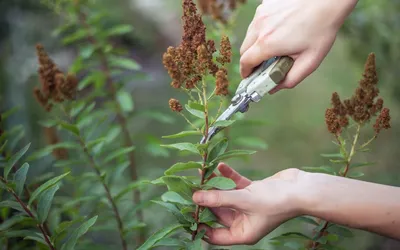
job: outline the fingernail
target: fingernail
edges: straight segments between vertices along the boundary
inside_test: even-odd
[[[198,204],[204,204],[205,196],[206,192],[202,191],[198,191],[194,193],[193,197],[193,201]]]

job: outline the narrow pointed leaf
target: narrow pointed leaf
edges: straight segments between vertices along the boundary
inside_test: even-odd
[[[63,244],[61,250],[73,250],[80,237],[81,237],[88,232],[88,231],[95,223],[98,217],[99,216],[95,216],[85,222],[75,230],[73,232],[66,242]]]
[[[202,223],[205,223],[212,222],[216,221],[216,218],[214,214],[207,208],[206,208],[202,210],[199,217],[199,221]]]
[[[120,90],[117,94],[117,100],[120,106],[124,112],[132,112],[134,108],[134,104],[132,98],[132,96],[127,92],[123,90]]]
[[[205,117],[204,112],[191,108],[190,106],[186,104],[185,107],[188,112],[195,116],[199,118],[203,118],[202,119]]]
[[[210,149],[210,153],[209,153],[207,158],[207,162],[211,162],[212,161],[216,158],[224,153],[225,153],[226,150],[228,146],[228,139],[226,138],[224,138],[219,141],[213,146]]]
[[[169,191],[171,191],[175,192],[179,194],[185,199],[191,201],[192,201],[192,188],[188,182],[188,181],[183,179],[182,177],[174,176],[164,176],[163,178],[162,176],[162,180],[167,186]]]
[[[11,157],[9,161],[8,161],[6,166],[4,170],[4,177],[7,181],[7,178],[12,168],[23,156],[28,150],[31,144],[32,143],[29,143],[23,148]]]
[[[195,169],[201,169],[202,165],[200,163],[196,162],[188,162],[186,163],[177,163],[175,164],[167,170],[165,171],[165,175],[171,175],[184,170]]]
[[[197,148],[195,144],[189,143],[175,143],[177,144],[162,145],[160,146],[173,149],[177,149],[181,151],[188,151],[197,154],[199,154],[199,150]]]
[[[26,216],[15,216],[3,221],[0,225],[0,231],[4,231],[7,230],[15,225],[23,222],[26,223],[30,223],[34,222],[34,219],[31,218]]]
[[[231,150],[219,156],[211,162],[216,162],[232,158],[246,156],[251,155],[255,153],[256,153],[256,151],[244,150]]]
[[[71,124],[64,122],[60,122],[61,127],[66,130],[74,134],[74,135],[79,136],[80,132],[78,127],[73,124]]]
[[[39,222],[41,223],[45,222],[48,216],[53,199],[56,192],[59,188],[59,186],[58,185],[54,185],[43,192],[39,195],[38,200],[37,213]]]
[[[205,183],[204,186],[211,188],[216,188],[222,190],[230,190],[236,187],[236,185],[234,181],[228,178],[224,177],[214,177]]]
[[[161,199],[165,202],[175,203],[183,205],[192,205],[193,203],[193,202],[186,200],[180,195],[178,193],[171,191],[169,191],[165,193],[161,196]]]
[[[130,147],[122,148],[113,152],[107,156],[104,160],[104,163],[107,163],[111,161],[120,156],[125,155],[133,151],[136,148],[133,146]]]
[[[69,174],[71,173],[69,172],[68,172],[64,174],[53,178],[49,180],[43,184],[38,188],[31,194],[31,197],[28,204],[30,206],[33,201],[43,192],[57,183],[62,179]]]
[[[200,135],[202,134],[198,131],[183,131],[181,132],[176,134],[164,136],[162,136],[162,138],[169,139],[181,138],[183,137],[195,135]]]
[[[16,184],[16,190],[15,190],[18,196],[21,196],[22,192],[24,188],[25,183],[27,174],[29,169],[29,165],[28,163],[24,163],[20,169],[18,169],[14,176],[14,181]]]
[[[155,244],[159,242],[161,240],[167,238],[167,236],[173,233],[177,230],[183,227],[179,224],[174,224],[163,228],[155,233],[146,240],[137,250],[147,250],[153,248]]]

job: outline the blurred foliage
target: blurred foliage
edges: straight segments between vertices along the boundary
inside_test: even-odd
[[[346,21],[343,27],[342,32],[346,37],[349,42],[350,50],[351,55],[355,57],[358,61],[362,61],[366,54],[372,51],[376,53],[379,76],[382,80],[382,84],[388,84],[391,89],[393,94],[397,100],[400,100],[400,87],[398,83],[400,76],[400,72],[398,69],[398,62],[400,59],[400,34],[397,32],[400,28],[400,20],[399,16],[400,10],[400,0],[387,0],[377,1],[369,0],[367,1],[359,1],[355,9]]]

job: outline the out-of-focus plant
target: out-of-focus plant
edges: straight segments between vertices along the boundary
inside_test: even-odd
[[[338,153],[322,154],[322,157],[329,158],[330,164],[318,167],[304,167],[303,169],[307,171],[318,172],[349,178],[359,178],[365,174],[359,169],[375,164],[370,162],[359,162],[355,161],[356,155],[359,153],[370,151],[368,147],[377,137],[382,130],[390,128],[390,113],[388,108],[383,107],[384,100],[379,97],[378,79],[376,69],[375,54],[370,54],[365,64],[363,76],[352,97],[342,101],[336,92],[332,94],[331,103],[332,106],[326,110],[325,117],[325,122],[328,130],[336,139],[332,142],[337,146]],[[300,220],[314,227],[312,234],[295,233],[289,232],[271,239],[271,242],[277,245],[283,245],[295,249],[341,249],[336,246],[342,238],[352,237],[352,231],[345,227],[326,221],[309,217],[299,217]],[[374,134],[368,139],[361,141],[363,130],[366,136],[370,135],[369,131],[372,127]],[[375,122],[371,124],[371,119],[375,119]]]
[[[83,215],[76,221],[66,220],[61,223],[56,223],[49,226],[49,217],[51,217],[51,210],[55,207],[53,203],[55,195],[62,185],[62,180],[71,173],[69,171],[57,176],[48,179],[49,173],[44,173],[33,180],[29,178],[30,164],[23,160],[30,147],[30,143],[21,148],[19,146],[23,137],[23,128],[16,126],[6,130],[0,129],[0,165],[3,169],[3,173],[0,177],[0,195],[1,199],[0,206],[0,246],[4,249],[31,249],[36,246],[39,249],[61,249],[65,250],[74,248],[79,238],[85,234],[88,230],[96,221],[98,217],[95,215],[88,219]],[[13,109],[0,115],[0,125],[12,114],[15,109]],[[61,236],[67,234],[70,236],[59,242]]]
[[[352,58],[355,58],[359,61],[364,60],[364,55],[369,51],[373,50],[377,55],[377,65],[379,65],[380,77],[383,83],[391,88],[391,92],[398,101],[400,98],[400,88],[397,83],[400,76],[397,63],[400,59],[400,35],[395,31],[399,29],[400,23],[398,16],[400,9],[400,1],[396,0],[388,0],[376,1],[368,0],[366,1],[359,1],[356,8],[343,25],[341,32],[345,37],[350,48],[349,52]]]
[[[176,99],[172,98],[169,102],[170,108],[182,117],[192,129],[163,137],[168,139],[185,138],[193,136],[196,141],[179,142],[162,146],[173,149],[198,157],[188,162],[178,162],[165,171],[165,175],[154,181],[153,184],[166,185],[169,190],[161,196],[161,200],[153,201],[169,210],[176,218],[178,223],[161,229],[150,237],[139,249],[149,249],[156,246],[172,246],[176,249],[203,249],[201,244],[205,231],[199,231],[199,224],[216,225],[215,217],[209,209],[195,205],[192,200],[192,195],[195,190],[208,189],[220,189],[227,190],[235,188],[235,183],[230,179],[223,177],[218,177],[214,172],[220,161],[235,157],[245,157],[256,152],[245,150],[227,150],[228,140],[225,136],[219,135],[203,143],[199,143],[201,136],[207,136],[210,126],[217,126],[228,127],[234,124],[233,120],[215,122],[221,111],[223,100],[228,93],[227,65],[231,62],[231,46],[227,36],[221,37],[219,53],[215,56],[216,49],[214,40],[206,40],[206,28],[196,7],[192,0],[183,0],[183,24],[184,32],[181,44],[176,47],[169,47],[163,58],[163,62],[172,80],[172,87],[187,94],[188,98],[187,103],[183,105]],[[173,233],[183,228],[189,234],[179,239],[170,237]],[[176,175],[181,172],[189,172],[194,170],[200,171],[200,177]]]
[[[72,46],[78,50],[78,55],[68,71],[82,78],[76,87],[79,92],[76,101],[63,105],[61,122],[56,120],[56,124],[65,130],[69,128],[79,145],[80,152],[68,159],[59,160],[56,165],[66,167],[84,165],[92,168],[93,173],[82,171],[80,178],[74,181],[76,190],[72,195],[78,204],[101,210],[101,204],[109,206],[115,219],[117,232],[123,249],[127,249],[131,242],[135,246],[142,244],[145,239],[145,229],[143,209],[150,201],[142,199],[140,189],[143,183],[139,179],[138,170],[139,168],[134,151],[135,147],[131,127],[132,117],[141,115],[140,119],[147,118],[162,120],[170,117],[157,111],[145,112],[136,112],[131,94],[124,85],[130,81],[143,78],[141,67],[136,61],[129,57],[129,51],[116,45],[114,39],[128,35],[132,32],[133,26],[126,24],[116,24],[107,17],[107,11],[97,1],[84,0],[66,1],[59,1],[42,1],[57,12],[65,22],[52,33],[61,38],[63,46]],[[168,151],[158,146],[158,142],[149,137],[149,144],[142,146],[146,151],[154,156],[168,156]],[[91,185],[89,179],[102,185],[106,199],[100,198],[94,189],[92,194],[88,194],[87,189]],[[104,226],[108,224],[107,231],[114,227],[109,223],[106,216],[102,216],[93,230],[105,230]],[[132,192],[131,203],[127,203],[128,199],[125,194]],[[82,153],[88,161],[82,161],[78,158]],[[54,127],[52,122],[47,121],[45,126]],[[50,127],[46,134],[55,132]],[[134,241],[129,240],[132,236],[136,236]],[[86,180],[87,175],[93,177]],[[124,212],[122,207],[127,208]]]

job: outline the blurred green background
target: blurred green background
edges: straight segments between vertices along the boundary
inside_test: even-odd
[[[385,106],[390,108],[392,117],[392,130],[382,132],[372,146],[372,153],[364,155],[358,159],[377,162],[376,166],[366,169],[362,179],[379,183],[400,186],[400,168],[398,164],[399,142],[397,136],[400,130],[399,123],[400,84],[398,85],[400,49],[400,0],[383,0],[379,1],[365,0],[359,2],[355,10],[345,23],[333,48],[318,70],[293,90],[285,90],[266,98],[257,105],[253,105],[246,117],[255,118],[262,117],[268,121],[267,125],[249,129],[256,130],[257,135],[268,143],[268,149],[259,151],[250,162],[230,161],[231,166],[255,180],[264,178],[286,168],[308,166],[317,166],[328,163],[319,154],[333,151],[332,137],[326,130],[324,120],[325,109],[329,106],[331,93],[337,91],[343,99],[349,97],[357,85],[362,73],[364,62],[370,52],[376,52],[381,95],[385,100]],[[40,106],[36,104],[31,90],[37,83],[37,67],[34,46],[37,42],[43,43],[58,65],[66,71],[77,53],[73,47],[62,47],[60,41],[52,35],[52,30],[60,24],[59,17],[36,0],[2,0],[0,7],[0,111],[16,106],[20,106],[20,112],[10,120],[8,126],[15,124],[23,124],[26,129],[26,141],[32,141],[36,149],[45,144],[43,133],[37,121],[45,115]],[[150,76],[150,80],[132,81],[129,87],[134,98],[136,110],[151,108],[168,112],[168,100],[177,93],[169,86],[170,80],[162,64],[162,55],[168,46],[179,44],[181,36],[180,22],[181,10],[180,0],[115,0],[97,2],[108,9],[111,21],[134,24],[135,29],[131,36],[125,37],[118,42],[130,48],[131,56],[141,64],[145,72]],[[150,159],[145,152],[153,149],[139,146],[146,140],[153,138],[156,142],[161,136],[177,132],[185,125],[178,116],[173,123],[166,124],[136,119],[131,128],[137,135],[136,140],[141,177],[156,178],[173,163],[178,161],[178,156],[166,158],[161,156]],[[350,249],[400,249],[400,243],[365,232],[357,231],[357,237],[344,244]],[[239,47],[259,1],[249,0],[247,4],[240,9],[238,21],[235,25],[235,34],[238,40],[235,46]],[[145,210],[145,217],[157,228],[172,219],[158,207]],[[266,239],[291,227],[290,222],[271,233]],[[258,247],[267,249],[267,240],[258,243]],[[149,191],[148,198],[153,194]]]

